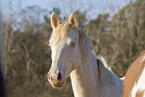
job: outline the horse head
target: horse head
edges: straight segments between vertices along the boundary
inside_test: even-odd
[[[65,80],[73,70],[78,68],[80,64],[81,60],[81,54],[79,46],[79,35],[78,26],[78,22],[77,18],[73,12],[72,13],[70,17],[69,16],[69,21],[64,23],[60,23],[60,19],[56,16],[54,12],[53,12],[51,16],[51,24],[53,31],[50,38],[50,47],[52,51],[52,56],[51,54],[52,62],[51,67],[49,72],[48,73],[48,80],[54,88],[55,87],[61,87],[63,84]]]

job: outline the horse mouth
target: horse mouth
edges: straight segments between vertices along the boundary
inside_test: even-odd
[[[63,82],[56,84],[52,84],[52,87],[55,88],[59,88],[63,86],[64,82],[63,80]]]

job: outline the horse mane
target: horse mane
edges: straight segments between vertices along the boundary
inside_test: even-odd
[[[97,58],[100,59],[104,66],[111,71],[112,71],[111,67],[109,67],[105,59],[105,58],[100,55],[99,54]]]
[[[92,41],[90,39],[81,28],[78,28],[79,36],[79,44],[80,48],[81,56],[84,57],[88,56],[89,54],[90,49],[92,49]]]
[[[112,84],[118,84],[118,87],[120,83],[117,83],[116,79],[119,79],[114,73],[111,69],[112,68],[108,66],[106,61],[103,57],[99,55],[100,56],[96,56],[96,54],[92,51],[93,55],[97,57],[96,58],[98,61],[99,59],[98,67],[100,70],[100,77],[102,78],[99,78],[104,80],[101,80],[105,83],[103,84],[109,84],[107,83]],[[92,48],[92,43],[88,36],[85,34],[83,30],[79,28],[78,30],[79,32],[79,39],[80,49],[82,57],[88,56],[90,51]],[[122,81],[123,83],[123,80]]]
[[[99,55],[100,56],[97,56],[98,63],[97,61],[99,72],[100,70],[100,76],[99,74],[100,78],[101,79],[103,79],[101,81],[105,84],[113,85],[117,84],[119,87],[120,83],[118,83],[117,79],[119,79],[114,73],[111,69],[112,68],[108,66],[106,61],[103,57]],[[123,79],[122,82],[123,84]]]

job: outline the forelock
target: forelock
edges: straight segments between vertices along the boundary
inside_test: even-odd
[[[49,41],[50,45],[54,45],[58,44],[61,40],[65,39],[68,35],[69,30],[72,28],[70,24],[67,22],[65,23],[60,24],[55,28],[57,29],[54,29],[52,33]]]

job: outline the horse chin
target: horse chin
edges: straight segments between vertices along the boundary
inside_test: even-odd
[[[64,82],[65,81],[61,82],[62,83],[55,85],[56,84],[52,84],[52,87],[55,88],[61,88],[63,86]]]

